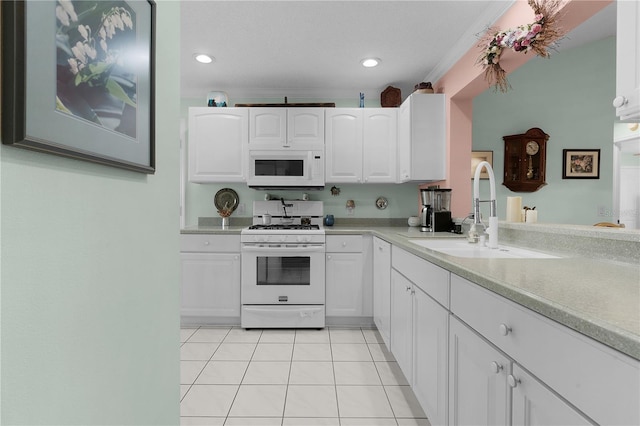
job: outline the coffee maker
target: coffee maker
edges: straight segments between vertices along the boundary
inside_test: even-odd
[[[420,224],[422,232],[449,232],[452,228],[452,222],[450,209],[451,193],[451,189],[442,189],[438,187],[429,187],[421,190],[422,207],[420,217],[421,222]]]

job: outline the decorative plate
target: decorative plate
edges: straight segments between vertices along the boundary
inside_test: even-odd
[[[237,208],[239,200],[238,194],[232,189],[228,188],[223,188],[217,192],[214,198],[214,202],[215,206],[218,211],[225,209],[229,209],[233,211]]]
[[[378,197],[376,201],[376,207],[381,210],[386,209],[388,205],[388,200],[384,197],[380,196],[382,197]]]

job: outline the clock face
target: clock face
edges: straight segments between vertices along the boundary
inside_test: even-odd
[[[539,144],[535,141],[529,141],[526,145],[526,153],[529,155],[534,155],[538,152],[539,148]]]

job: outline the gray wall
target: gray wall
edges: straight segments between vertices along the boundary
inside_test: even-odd
[[[149,424],[166,425],[179,423],[179,217],[178,213],[179,135],[179,66],[175,59],[179,50],[179,1],[157,1],[157,86],[156,145],[157,173],[145,175],[100,165],[4,146],[0,146],[0,261],[1,423],[14,425],[57,424]]]
[[[523,196],[523,205],[536,206],[539,221],[549,223],[593,224],[599,222],[612,220],[606,213],[612,211],[613,163],[613,147],[615,110],[610,103],[615,96],[615,38],[607,38],[581,47],[553,53],[550,59],[535,58],[508,76],[512,89],[506,93],[495,93],[491,88],[473,100],[473,150],[492,150],[497,181],[498,213],[501,219],[506,218],[506,196]],[[550,135],[547,147],[546,185],[534,193],[514,193],[501,184],[504,167],[504,147],[503,136],[523,133],[533,127],[539,127]],[[590,149],[601,148],[600,180],[562,179],[562,149]],[[487,182],[482,181],[481,194],[488,194]]]

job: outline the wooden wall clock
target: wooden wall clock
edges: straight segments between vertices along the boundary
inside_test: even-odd
[[[503,139],[505,144],[503,185],[515,192],[532,192],[536,191],[546,184],[546,146],[549,136],[539,128],[531,128],[526,133],[522,134],[504,136]]]

